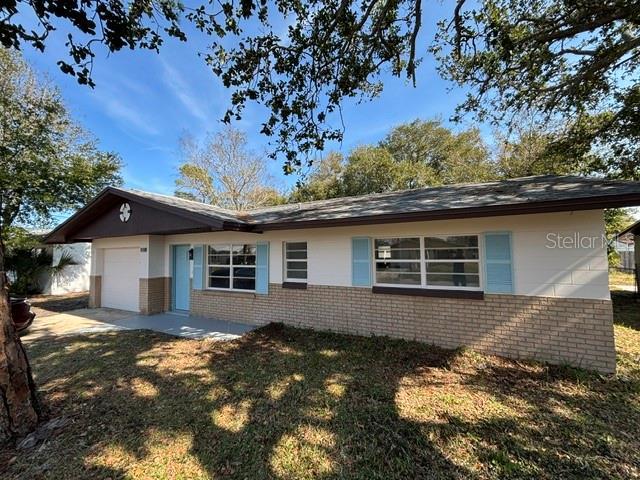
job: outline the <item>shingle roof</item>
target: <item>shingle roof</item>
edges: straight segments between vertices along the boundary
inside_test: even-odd
[[[602,179],[589,177],[545,175],[519,178],[485,183],[458,184],[339,198],[259,208],[239,212],[181,198],[132,189],[117,189],[163,204],[216,219],[250,225],[290,224],[325,221],[345,221],[370,217],[459,211],[473,209],[525,206],[558,202],[589,200],[630,195],[640,195],[640,182]]]
[[[192,231],[237,230],[259,232],[267,230],[335,226],[490,216],[596,209],[640,205],[640,182],[611,180],[572,176],[536,176],[477,184],[461,184],[341,198],[261,208],[239,212],[185,199],[142,191],[108,187],[86,206],[54,230],[45,241],[52,243],[85,240],[74,233],[114,206],[122,198],[138,201],[171,214],[189,218],[191,227],[180,227]],[[166,226],[160,231],[137,231],[137,234],[179,233],[180,229],[171,224],[171,217],[167,215]],[[112,236],[113,232],[104,232],[100,235]]]
[[[395,215],[483,208],[509,207],[541,203],[609,197],[631,196],[640,194],[640,182],[610,180],[573,176],[547,176],[526,177],[488,183],[470,184],[460,184],[350,197],[255,209],[247,212],[242,212],[239,217],[252,224],[286,223],[341,219],[345,220],[373,216]]]
[[[162,204],[173,207],[179,208],[183,210],[208,216],[212,218],[231,221],[238,221],[237,212],[211,205],[174,196],[171,196],[134,189],[128,189],[111,187],[114,192],[120,191],[125,192]]]

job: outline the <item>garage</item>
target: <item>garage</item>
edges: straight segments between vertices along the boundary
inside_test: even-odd
[[[101,298],[101,306],[110,308],[133,311],[139,311],[139,248],[114,248],[104,250],[104,257]]]

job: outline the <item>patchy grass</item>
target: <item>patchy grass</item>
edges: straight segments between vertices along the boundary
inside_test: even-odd
[[[36,314],[37,318],[41,318],[63,312],[78,309],[87,308],[88,304],[89,296],[88,292],[79,292],[60,295],[36,295],[28,298],[32,306],[31,310]]]
[[[179,478],[298,479],[333,478],[388,479],[437,478],[632,478],[640,475],[640,306],[629,294],[614,295],[620,373],[614,377],[604,377],[581,370],[510,361],[463,350],[444,350],[416,343],[318,333],[272,325],[229,343],[178,339],[151,332],[131,331],[38,341],[28,346],[33,366],[52,416],[66,416],[73,421],[58,435],[31,452],[1,451],[2,478],[132,478]]]

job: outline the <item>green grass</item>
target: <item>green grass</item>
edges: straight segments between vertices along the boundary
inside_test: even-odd
[[[29,353],[51,417],[65,416],[73,421],[59,434],[31,452],[0,451],[0,478],[184,479],[199,478],[276,479],[356,478],[369,479],[455,478],[632,478],[640,473],[640,306],[629,294],[614,295],[619,363],[617,377],[604,377],[581,370],[505,360],[465,350],[451,351],[409,342],[354,337],[272,326],[258,330],[235,342],[222,343],[177,339],[151,332],[132,331],[44,340],[29,345]]]

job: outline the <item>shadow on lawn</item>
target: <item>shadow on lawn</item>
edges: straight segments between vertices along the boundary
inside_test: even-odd
[[[8,472],[16,477],[85,478],[157,477],[292,478],[467,478],[512,476],[604,476],[629,466],[618,457],[617,442],[630,431],[628,425],[618,432],[590,422],[587,414],[609,401],[598,392],[592,396],[582,391],[574,404],[570,389],[558,393],[548,371],[526,373],[511,361],[455,373],[459,353],[414,343],[318,333],[272,325],[229,343],[192,342],[143,331],[96,335],[35,342],[29,349],[40,384],[54,415],[70,416],[74,423],[48,445],[33,455],[20,455]],[[593,453],[590,441],[605,431],[614,439]],[[441,404],[430,397],[459,405],[449,411],[426,413],[420,411]],[[402,394],[411,411],[405,415],[399,410],[397,396]],[[472,396],[466,414],[457,401]],[[637,423],[637,408],[623,411]],[[484,464],[473,470],[462,465],[474,465],[474,456]],[[562,373],[562,381],[574,386],[577,381]],[[557,407],[565,402],[577,412],[567,412]],[[503,405],[515,402],[517,409],[507,411]],[[631,392],[619,401],[626,405]]]

